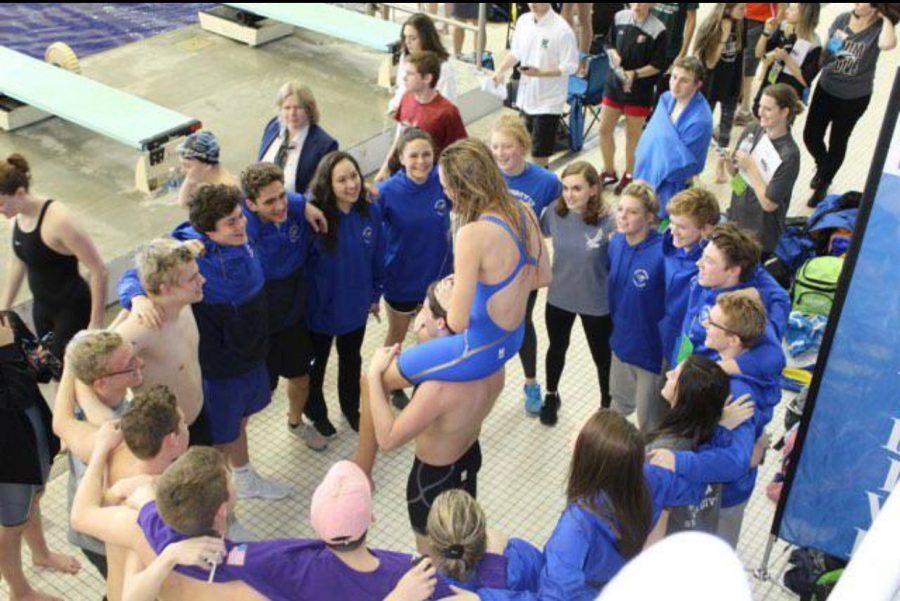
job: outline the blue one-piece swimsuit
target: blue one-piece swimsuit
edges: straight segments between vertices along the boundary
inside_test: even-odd
[[[464,332],[431,340],[403,351],[398,360],[399,371],[406,380],[414,384],[429,380],[457,382],[478,380],[494,373],[519,352],[524,338],[524,319],[515,330],[509,331],[494,323],[488,312],[488,302],[495,293],[509,285],[525,265],[537,265],[537,259],[529,256],[523,240],[526,233],[526,216],[522,212],[522,235],[516,235],[506,222],[492,216],[481,217],[505,229],[516,244],[519,252],[519,260],[510,275],[498,284],[489,285],[478,282],[470,314],[469,326]]]

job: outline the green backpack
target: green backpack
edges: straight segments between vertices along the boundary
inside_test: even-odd
[[[792,310],[808,314],[819,314],[827,316],[830,312],[844,262],[843,257],[822,256],[812,258],[806,261],[797,272],[792,288]]]

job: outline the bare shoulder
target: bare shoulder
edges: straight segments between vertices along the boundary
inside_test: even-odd
[[[125,341],[135,344],[138,348],[138,352],[152,345],[158,334],[149,327],[143,324],[134,313],[131,313],[115,326],[114,331],[120,335]]]

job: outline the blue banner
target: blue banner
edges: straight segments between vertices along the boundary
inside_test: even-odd
[[[896,82],[892,101],[887,110],[885,127],[892,127],[892,136],[882,132],[881,141],[889,144],[881,175],[871,173],[865,204],[868,200],[873,177],[879,178],[868,218],[859,222],[856,233],[863,236],[854,262],[847,264],[853,271],[833,337],[826,342],[811,393],[812,411],[804,425],[800,457],[790,483],[777,534],[786,541],[848,559],[852,554],[900,478],[900,120],[896,119],[900,97],[900,82]]]

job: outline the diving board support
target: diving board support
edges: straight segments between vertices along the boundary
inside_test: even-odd
[[[52,117],[52,115],[46,112],[7,96],[0,94],[0,129],[7,131],[12,131]]]
[[[290,36],[295,30],[294,26],[269,19],[262,18],[228,6],[221,5],[207,11],[202,11],[198,13],[200,25],[202,29],[245,44],[251,47],[259,46],[284,37]]]

